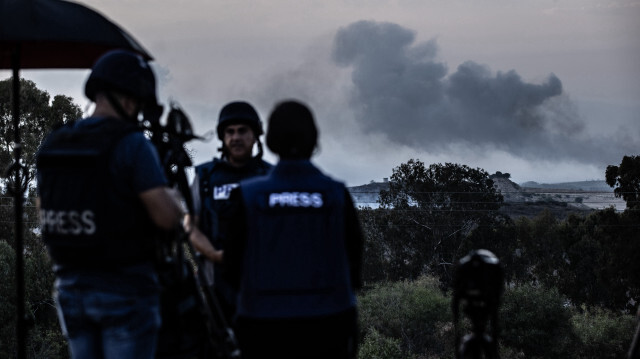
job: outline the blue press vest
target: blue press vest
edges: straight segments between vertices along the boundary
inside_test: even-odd
[[[345,190],[344,185],[324,175],[308,161],[280,161],[268,176],[241,182],[241,192],[246,209],[248,234],[238,304],[238,315],[247,317],[264,318],[308,317],[337,313],[355,306],[355,296],[351,287],[348,261],[345,246],[344,202]]]
[[[218,249],[222,249],[228,232],[227,227],[229,218],[233,205],[229,200],[229,196],[232,189],[238,186],[240,181],[249,178],[267,174],[273,166],[263,160],[255,158],[245,166],[241,168],[237,168],[222,160],[215,158],[214,160],[197,166],[195,168],[199,181],[201,207],[199,215],[200,217],[200,229],[205,233],[212,243]]]
[[[123,193],[117,189],[110,168],[114,148],[125,136],[137,130],[137,127],[117,120],[107,120],[92,125],[80,126],[70,123],[52,132],[42,144],[37,157],[38,176],[39,180],[40,216],[42,235],[53,260],[60,269],[89,268],[116,269],[124,265],[132,265],[147,262],[153,258],[152,223],[143,205],[135,193]]]

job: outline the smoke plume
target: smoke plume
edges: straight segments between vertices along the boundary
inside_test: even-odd
[[[527,83],[515,70],[493,73],[487,66],[471,61],[463,62],[451,74],[446,64],[437,61],[438,43],[434,40],[416,44],[414,32],[396,24],[360,21],[340,29],[335,36],[332,52],[332,60],[340,66],[350,68],[353,87],[349,95],[350,107],[355,110],[357,123],[367,133],[382,133],[393,143],[435,153],[445,152],[451,145],[462,146],[480,151],[501,150],[522,158],[550,160],[562,159],[587,163],[617,163],[621,157],[620,149],[611,148],[611,139],[593,139],[585,132],[585,125],[563,89],[562,81],[552,73],[541,84]]]

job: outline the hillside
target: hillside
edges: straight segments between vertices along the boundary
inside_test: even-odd
[[[546,209],[552,212],[559,218],[564,218],[571,213],[585,214],[593,210],[602,209],[612,206],[619,210],[624,210],[625,202],[621,199],[615,197],[612,189],[603,181],[592,181],[550,184],[538,184],[534,182],[527,182],[519,185],[505,178],[493,178],[495,187],[503,194],[504,202],[501,211],[514,218],[522,216],[532,217]]]
[[[625,202],[621,199],[614,196],[612,188],[603,181],[595,181],[573,182],[553,184],[539,184],[535,182],[526,182],[519,185],[506,178],[493,178],[495,188],[503,194],[504,203],[500,211],[514,218],[522,216],[531,217],[535,216],[545,209],[550,211],[561,219],[572,213],[585,214],[593,210],[606,208],[612,206],[618,210],[624,210]],[[377,208],[378,195],[380,190],[389,188],[387,182],[372,182],[368,184],[348,188],[356,205],[357,206]]]
[[[389,187],[387,182],[373,182],[364,185],[348,187],[350,193],[356,206],[376,208],[378,207],[378,196],[380,191],[384,189],[385,191]]]
[[[567,189],[580,191],[603,192],[613,192],[613,189],[604,181],[593,180],[591,181],[569,182],[551,184],[539,183],[531,181],[526,182],[519,185],[522,187],[530,188],[547,189]]]

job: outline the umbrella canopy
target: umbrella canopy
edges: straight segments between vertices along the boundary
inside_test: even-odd
[[[108,50],[115,48],[129,49],[138,53],[148,60],[152,59],[148,52],[128,33],[98,12],[77,3],[58,0],[0,0],[0,68],[7,69],[18,67],[19,69],[52,68],[90,68],[98,57]],[[16,51],[20,52],[18,62],[11,62]]]
[[[153,59],[145,49],[121,28],[94,10],[73,2],[58,0],[0,0],[0,69],[13,69],[12,107],[14,130],[14,154],[15,160],[8,173],[15,175],[15,185],[13,189],[15,214],[16,278],[17,303],[16,308],[18,358],[26,358],[26,330],[24,296],[23,227],[22,219],[24,195],[26,184],[20,183],[24,169],[20,162],[21,150],[19,100],[19,69],[90,68],[99,57],[108,50],[119,48],[136,52],[148,60]]]

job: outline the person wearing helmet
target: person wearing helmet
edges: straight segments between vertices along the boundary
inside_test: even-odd
[[[115,49],[103,55],[94,65],[85,86],[85,95],[96,104],[89,118],[69,122],[52,131],[43,142],[37,156],[37,180],[41,233],[54,264],[55,281],[55,298],[61,326],[67,339],[72,358],[154,358],[160,323],[160,284],[155,268],[154,232],[161,230],[172,231],[180,225],[183,216],[181,206],[167,186],[168,182],[154,147],[145,137],[137,123],[139,113],[150,108],[157,110],[155,79],[148,63],[135,53]]]
[[[235,312],[236,291],[228,285],[224,277],[225,265],[220,263],[228,238],[230,214],[236,204],[229,199],[230,192],[243,179],[267,174],[272,166],[262,159],[263,149],[259,137],[263,134],[262,125],[257,112],[249,103],[242,101],[236,101],[226,104],[220,111],[217,127],[217,133],[222,145],[220,149],[221,157],[195,166],[195,176],[192,186],[195,218],[190,222],[194,224],[190,231],[190,239],[195,248],[207,259],[204,264],[205,275],[217,298],[227,322],[231,323]],[[254,146],[259,151],[253,156]]]
[[[228,280],[239,290],[236,329],[239,343],[244,359],[277,357],[282,358],[355,358],[357,351],[357,319],[355,291],[361,287],[361,269],[363,245],[363,235],[351,197],[344,184],[328,177],[309,161],[317,145],[318,133],[312,113],[307,106],[297,101],[286,101],[278,104],[270,115],[266,139],[267,147],[279,156],[279,161],[269,175],[245,180],[232,193],[232,198],[238,198],[241,204],[235,213],[230,242],[224,253],[224,261],[228,266]]]

